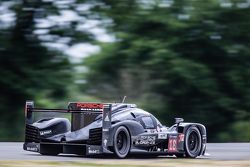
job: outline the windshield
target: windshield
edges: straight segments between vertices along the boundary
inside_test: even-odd
[[[157,124],[157,126],[162,127],[164,126],[160,123],[160,122],[156,117],[152,115],[152,117],[156,120]]]

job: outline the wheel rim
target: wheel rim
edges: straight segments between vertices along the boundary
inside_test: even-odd
[[[127,137],[125,133],[126,132],[120,131],[122,132],[119,132],[117,136],[117,140],[116,145],[117,143],[117,149],[120,154],[125,154],[127,149]]]
[[[199,144],[198,134],[194,131],[192,131],[189,136],[188,139],[188,146],[189,150],[191,153],[195,153],[197,151]]]

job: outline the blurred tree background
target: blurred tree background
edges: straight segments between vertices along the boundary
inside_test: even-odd
[[[154,114],[165,124],[172,125],[174,117],[182,117],[187,121],[200,122],[207,126],[209,142],[242,141],[250,141],[250,0],[244,0],[149,0],[49,0],[14,0],[10,1],[0,1],[0,95],[0,140],[22,140],[23,132],[23,107],[26,99],[34,99],[41,107],[65,107],[69,100],[115,102],[124,95],[128,96],[128,102],[136,103],[141,107]],[[87,52],[91,48],[95,48],[96,52]],[[71,52],[77,52],[76,57],[72,56]]]

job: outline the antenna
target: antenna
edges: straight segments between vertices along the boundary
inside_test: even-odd
[[[124,96],[122,102],[123,104],[125,101],[127,96]]]

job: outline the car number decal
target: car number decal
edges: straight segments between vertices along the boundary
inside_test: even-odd
[[[177,152],[177,137],[175,136],[171,136],[169,137],[168,148],[168,152]]]

